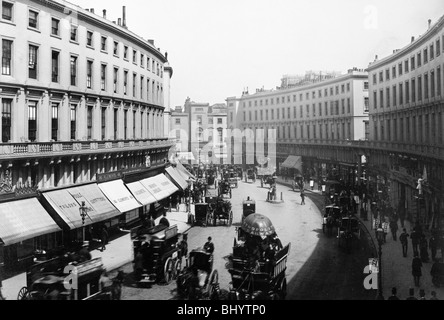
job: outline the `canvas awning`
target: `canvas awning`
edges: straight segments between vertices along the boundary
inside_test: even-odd
[[[140,181],[147,190],[155,197],[157,201],[159,201],[168,197],[179,189],[163,174],[160,174],[150,178],[144,179]]]
[[[24,241],[42,235],[61,231],[61,229],[47,212],[36,198],[30,198],[32,199],[27,199],[3,203],[0,204],[0,237],[5,246]]]
[[[124,183],[121,179],[117,179],[119,180],[115,180],[98,184],[98,185],[101,190],[113,205],[122,213],[124,213],[140,207],[142,206],[135,198],[131,193],[126,187]]]
[[[91,184],[59,190],[42,193],[44,197],[53,208],[63,221],[67,224],[70,229],[74,229],[82,227],[84,225],[88,225],[110,219],[121,214],[106,197],[97,184]],[[80,207],[83,201],[86,208],[86,217],[83,225],[81,214],[80,216]]]
[[[183,178],[187,181],[191,178],[191,179],[196,181],[196,177],[187,170],[181,163],[177,163],[176,169]]]
[[[147,205],[153,203],[155,203],[157,200],[144,186],[140,181],[136,181],[136,182],[125,184],[137,200],[138,201],[143,205]]]
[[[288,156],[286,160],[282,163],[281,167],[298,169],[301,173],[302,171],[302,158],[303,157],[290,155],[291,156]]]
[[[184,190],[188,187],[188,183],[183,177],[176,169],[172,167],[169,167],[165,169],[169,177],[183,190]]]

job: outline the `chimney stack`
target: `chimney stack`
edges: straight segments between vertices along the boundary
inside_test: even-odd
[[[106,18],[106,9],[103,9],[103,18],[107,19]]]
[[[122,24],[122,25],[125,29],[126,27],[126,6],[123,6],[123,14],[122,21],[123,19]]]
[[[411,42],[414,42],[415,38],[413,35],[411,38]]]
[[[91,8],[90,11],[92,13],[94,13],[94,8]]]
[[[118,18],[118,22],[117,22],[120,27],[121,25],[121,18]]]
[[[433,20],[429,19],[428,22],[428,29],[430,29],[431,25],[431,21]]]
[[[375,61],[378,60],[378,55],[375,55]]]

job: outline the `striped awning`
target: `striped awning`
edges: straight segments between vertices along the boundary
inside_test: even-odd
[[[133,210],[142,206],[131,193],[127,188],[122,180],[118,179],[119,180],[115,180],[98,184],[99,187],[113,205],[122,213],[124,213]]]
[[[0,204],[0,237],[2,241],[6,246],[24,241],[42,235],[61,231],[61,229],[47,212],[36,198],[34,198],[8,202]]]
[[[302,158],[303,157],[290,155],[291,156],[288,156],[286,160],[282,163],[281,167],[289,168],[293,168],[298,169],[301,173],[302,171]]]
[[[136,182],[126,184],[127,187],[138,201],[143,205],[149,205],[147,204],[155,203],[157,200],[140,181],[136,181]]]

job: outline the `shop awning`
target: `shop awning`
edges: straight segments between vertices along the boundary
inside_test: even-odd
[[[301,173],[302,171],[302,158],[303,157],[290,155],[291,156],[288,156],[286,160],[282,163],[281,167],[298,169]]]
[[[113,205],[107,198],[100,189],[97,184],[92,184],[66,189],[80,205],[84,200],[87,208],[87,212],[90,217],[94,223],[103,221],[122,214]]]
[[[165,169],[170,178],[183,190],[184,190],[188,187],[188,183],[176,169],[172,167],[169,167]]]
[[[27,199],[3,203],[0,204],[0,238],[6,246],[42,235],[60,231],[62,230],[51,217],[47,211],[43,207],[35,197],[30,199]]]
[[[70,229],[74,229],[82,227],[82,218],[80,214],[80,206],[78,202],[74,199],[67,189],[62,189],[43,193],[44,197],[56,212],[59,217],[67,224]],[[93,223],[91,217],[87,211],[88,215],[85,217],[84,226],[89,225]]]
[[[143,205],[147,205],[153,203],[155,203],[157,200],[143,185],[140,181],[136,181],[136,182],[125,184],[137,200],[138,201]]]
[[[121,179],[117,179],[119,180],[115,180],[98,184],[98,185],[101,190],[115,207],[122,213],[127,212],[142,206],[135,198],[131,193],[126,187]]]
[[[191,178],[191,179],[196,180],[196,177],[187,170],[181,163],[177,163],[176,169],[183,178],[187,181]]]
[[[158,201],[159,201],[168,197],[179,189],[163,174],[160,174],[153,177],[141,180],[141,182],[156,199]]]

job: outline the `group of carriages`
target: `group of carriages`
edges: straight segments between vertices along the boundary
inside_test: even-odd
[[[195,203],[195,216],[194,220],[196,224],[205,227],[209,225],[213,225],[214,226],[218,225],[219,221],[223,221],[224,225],[231,226],[233,221],[233,215],[231,202],[223,199],[223,197],[218,196],[214,197],[210,196],[205,198],[205,203]]]

